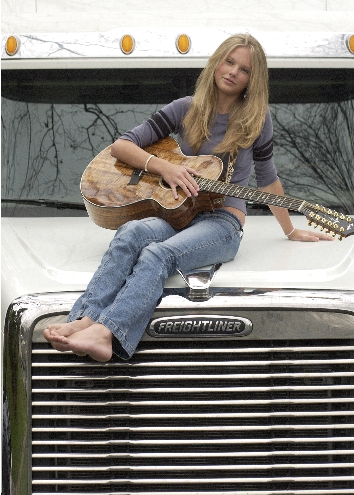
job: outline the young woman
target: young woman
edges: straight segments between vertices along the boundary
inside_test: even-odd
[[[50,325],[44,332],[45,338],[59,351],[69,350],[79,355],[88,355],[100,362],[109,361],[113,352],[124,359],[129,359],[135,350],[162,294],[166,279],[178,269],[186,271],[211,264],[233,260],[238,250],[246,215],[245,203],[242,199],[227,197],[221,205],[212,212],[199,213],[184,229],[176,230],[164,220],[155,217],[129,222],[119,228],[85,292],[74,305],[66,323]],[[181,151],[187,156],[213,154],[222,158],[225,173],[231,170],[231,182],[247,186],[253,162],[258,188],[265,192],[283,196],[283,189],[277,175],[273,160],[273,135],[271,118],[268,107],[268,73],[265,54],[257,40],[248,34],[233,35],[218,47],[198,79],[195,94],[172,102],[136,128],[124,134],[112,145],[112,156],[132,166],[161,176],[171,186],[171,194],[176,198],[179,187],[189,196],[198,196],[198,186],[194,178],[198,173],[192,168],[174,165],[146,152],[143,148],[172,133],[179,134]],[[332,240],[332,236],[311,231],[294,229],[288,212],[285,208],[270,207],[285,235],[292,241],[307,241]]]

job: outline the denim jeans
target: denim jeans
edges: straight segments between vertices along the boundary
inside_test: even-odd
[[[222,209],[217,209],[213,212],[200,213],[184,229],[176,230],[167,222],[159,218],[152,217],[137,221],[128,222],[118,229],[98,268],[83,294],[75,303],[68,317],[68,322],[87,316],[93,320],[106,326],[113,334],[113,351],[121,357],[127,359],[132,356],[162,295],[166,279],[179,269],[185,272],[208,265],[232,260],[237,253],[242,236],[242,229],[239,220],[231,213]]]

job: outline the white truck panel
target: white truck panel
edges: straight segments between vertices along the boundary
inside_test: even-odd
[[[280,2],[276,0],[261,1],[255,0],[246,3],[239,0],[226,0],[218,2],[206,1],[191,2],[184,0],[177,3],[172,0],[149,3],[133,0],[126,4],[112,0],[108,1],[98,10],[96,1],[71,1],[22,0],[15,2],[2,0],[2,32],[10,33],[23,32],[103,32],[120,27],[133,26],[143,28],[180,26],[182,28],[238,25],[252,29],[284,31],[293,30],[314,31],[341,31],[352,30],[354,22],[354,9],[352,1],[320,0]]]

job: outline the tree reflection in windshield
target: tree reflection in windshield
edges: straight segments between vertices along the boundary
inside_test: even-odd
[[[124,132],[150,117],[163,104],[55,104],[18,102],[2,98],[2,198],[45,199],[70,202],[82,202],[79,186],[82,173],[90,161]],[[354,99],[342,102],[295,104],[272,104],[271,109],[274,122],[275,160],[286,194],[338,208],[347,213],[354,213],[354,169],[353,165],[354,147]]]

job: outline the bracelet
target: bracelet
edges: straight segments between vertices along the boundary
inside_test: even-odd
[[[288,234],[285,235],[288,237],[297,229],[293,228],[291,232]]]
[[[148,172],[148,168],[147,168],[149,161],[156,155],[151,154],[147,159],[145,164],[144,171],[147,172]]]

